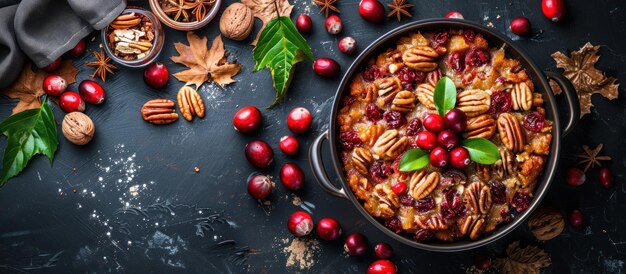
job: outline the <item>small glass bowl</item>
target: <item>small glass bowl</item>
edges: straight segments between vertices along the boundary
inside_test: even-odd
[[[179,22],[174,20],[167,15],[163,10],[160,5],[159,0],[149,0],[150,5],[151,9],[154,13],[158,19],[166,25],[176,30],[189,31],[198,29],[204,26],[214,19],[218,13],[221,5],[222,0],[216,0],[214,4],[209,11],[207,15],[204,19],[200,21],[190,22]]]
[[[124,66],[137,68],[138,67],[143,67],[153,62],[159,55],[161,53],[165,37],[162,26],[159,21],[152,12],[146,10],[135,8],[126,8],[121,14],[135,13],[146,17],[152,23],[154,34],[154,39],[152,42],[153,45],[149,52],[143,58],[132,60],[125,60],[120,58],[114,54],[114,50],[109,47],[107,34],[109,27],[109,25],[101,31],[101,38],[103,42],[105,50],[108,56],[110,56],[112,60]]]

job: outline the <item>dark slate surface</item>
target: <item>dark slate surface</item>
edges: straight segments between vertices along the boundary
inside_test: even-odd
[[[264,126],[259,133],[245,137],[232,130],[231,119],[237,108],[249,104],[263,107],[271,103],[274,94],[268,71],[253,73],[252,47],[244,43],[225,40],[226,47],[244,67],[235,84],[224,88],[205,84],[200,90],[207,108],[207,118],[189,123],[183,120],[168,126],[153,126],[141,120],[138,110],[146,100],[157,97],[173,98],[181,83],[172,78],[164,91],[151,90],[142,81],[142,71],[123,68],[105,83],[108,99],[102,106],[88,106],[87,112],[97,125],[95,140],[85,147],[72,146],[59,134],[61,143],[53,166],[43,157],[35,158],[23,173],[0,189],[0,272],[211,272],[332,272],[361,273],[374,258],[371,252],[359,258],[349,258],[342,251],[341,242],[306,242],[317,248],[310,253],[311,266],[302,269],[298,265],[288,266],[288,253],[284,251],[293,241],[285,226],[290,213],[301,208],[293,204],[298,196],[316,220],[326,216],[336,217],[343,224],[344,233],[363,232],[372,243],[391,240],[365,222],[349,201],[331,197],[320,190],[310,175],[305,150],[313,139],[328,127],[330,108],[339,79],[321,79],[313,74],[310,63],[298,64],[287,99],[273,110],[263,110]],[[508,243],[516,240],[542,245],[551,255],[554,264],[546,273],[622,273],[625,267],[626,239],[624,215],[626,192],[623,182],[626,159],[624,93],[618,100],[608,101],[598,96],[592,97],[596,108],[581,120],[574,132],[566,138],[558,175],[545,201],[565,212],[581,207],[587,224],[580,230],[566,229],[559,238],[543,243],[536,243],[525,225],[495,243],[473,251],[445,254],[420,251],[392,243],[397,255],[393,259],[403,272],[460,273],[470,264],[473,253],[501,254]],[[568,1],[569,19],[556,25],[543,18],[538,1],[413,1],[413,18],[403,22],[440,16],[453,9],[462,12],[467,19],[487,25],[511,37],[532,56],[542,69],[556,70],[550,54],[558,50],[577,49],[587,41],[602,46],[599,67],[623,80],[626,75],[622,68],[626,60],[626,5],[620,0]],[[306,187],[294,194],[279,185],[269,206],[262,206],[248,196],[245,189],[246,177],[256,170],[246,162],[243,152],[245,143],[254,138],[263,138],[276,149],[275,163],[263,172],[276,175],[281,164],[293,160],[304,168],[307,178]],[[339,37],[330,36],[323,29],[323,16],[307,0],[296,0],[293,15],[304,12],[313,14],[314,30],[307,38],[316,57],[333,57],[346,68],[354,58],[337,52],[336,43],[341,36],[350,35],[363,47],[387,31],[402,24],[391,20],[380,26],[367,24],[357,14],[358,0],[340,1],[345,30]],[[594,145],[606,143],[605,153],[614,158],[610,165],[615,173],[616,185],[607,191],[597,184],[597,170],[589,171],[586,185],[576,188],[565,186],[563,170],[573,164],[582,144]],[[286,158],[278,150],[278,138],[289,133],[285,121],[288,110],[303,105],[314,113],[313,130],[300,138],[302,151],[296,158]],[[519,15],[527,16],[533,24],[533,32],[543,32],[531,39],[519,39],[508,31],[508,21]],[[173,64],[168,57],[174,54],[173,42],[184,41],[185,33],[166,29],[166,43],[160,59],[173,72],[184,70],[182,66]],[[80,69],[78,80],[87,79],[92,70],[83,64],[93,58],[87,54],[73,61]],[[212,39],[218,34],[217,24],[213,23],[196,32]],[[8,117],[13,103],[3,97],[0,117]],[[57,121],[62,120],[63,112],[55,106]],[[100,42],[98,38],[88,44],[95,50]]]

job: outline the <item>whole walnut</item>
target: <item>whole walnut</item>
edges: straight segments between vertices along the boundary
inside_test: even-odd
[[[531,216],[528,221],[528,226],[531,231],[535,237],[539,240],[546,241],[556,237],[563,231],[565,223],[564,219],[559,210],[549,207],[544,207],[535,211]]]
[[[95,126],[92,120],[86,115],[80,112],[72,112],[65,115],[62,124],[62,130],[63,134],[67,140],[74,144],[79,145],[85,145],[91,141],[95,132]]]
[[[254,17],[252,13],[252,10],[245,5],[241,3],[234,3],[227,7],[223,13],[220,19],[219,25],[221,34],[226,37],[233,40],[243,40],[248,37],[254,25]]]

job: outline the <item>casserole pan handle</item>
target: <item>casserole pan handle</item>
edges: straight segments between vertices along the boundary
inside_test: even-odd
[[[339,188],[332,184],[325,170],[324,165],[322,159],[322,144],[324,140],[328,140],[328,131],[326,131],[315,139],[310,147],[309,154],[309,160],[312,171],[315,178],[318,182],[322,189],[328,193],[334,196],[347,199],[348,198],[343,188]]]
[[[570,115],[567,123],[563,131],[563,136],[568,135],[572,131],[580,117],[580,109],[579,100],[575,89],[571,82],[567,78],[560,74],[555,72],[545,71],[547,78],[555,81],[564,93],[567,101],[568,110]]]

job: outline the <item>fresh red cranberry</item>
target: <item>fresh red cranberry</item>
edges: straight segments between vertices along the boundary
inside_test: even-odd
[[[55,97],[60,95],[65,91],[67,87],[67,83],[64,78],[58,75],[49,75],[44,79],[42,89],[43,87],[44,92],[50,96]]]
[[[434,209],[435,207],[435,202],[433,198],[429,196],[429,197],[424,198],[417,200],[414,201],[413,206],[418,212],[422,213],[430,211]]]
[[[418,229],[414,237],[415,241],[420,242],[425,242],[433,238],[434,234],[432,230],[426,229]]]
[[[444,122],[447,128],[448,128],[457,133],[463,132],[466,129],[467,125],[467,118],[466,114],[462,111],[458,109],[451,109],[445,114],[444,118]]]
[[[508,92],[500,91],[493,91],[491,97],[491,101],[490,108],[488,112],[488,113],[493,114],[495,114],[507,112],[511,109],[512,105],[512,100],[511,96]]]
[[[464,31],[463,29],[462,35],[464,39],[467,43],[473,43],[475,40],[476,36],[476,32],[470,29],[465,29]]]
[[[506,191],[506,187],[502,182],[494,180],[489,180],[488,185],[490,189],[491,197],[494,204],[502,204],[506,203],[506,198],[507,196]]]
[[[460,195],[456,190],[456,188],[451,188],[443,191],[443,198],[440,206],[441,216],[445,219],[450,220],[459,216],[465,214],[466,209]]]
[[[390,110],[386,112],[385,112],[383,116],[383,117],[387,123],[388,127],[395,129],[396,129],[406,124],[406,119],[402,113],[395,111]]]
[[[291,233],[297,237],[300,237],[308,235],[313,231],[314,225],[313,221],[310,215],[303,211],[296,211],[289,217],[288,222],[288,229]]]
[[[86,47],[86,44],[84,39],[81,39],[72,49],[68,51],[69,54],[75,57],[81,56],[85,51]]]
[[[301,107],[297,107],[292,110],[289,114],[287,120],[287,126],[293,133],[298,134],[304,134],[310,129],[312,120],[312,116],[310,112],[305,108]]]
[[[422,131],[417,134],[415,144],[420,148],[426,150],[430,150],[434,149],[437,145],[437,137],[434,133],[427,131]]]
[[[429,114],[427,114],[423,119],[423,125],[425,128],[427,130],[434,133],[438,133],[442,131],[446,128],[444,120],[440,115],[433,113]]]
[[[482,270],[486,270],[490,267],[492,262],[490,257],[483,254],[479,254],[475,256],[474,257],[473,262],[474,260],[474,265],[476,268],[477,269]]]
[[[469,67],[479,67],[487,63],[490,59],[490,54],[486,51],[482,49],[475,48],[471,49],[470,49],[465,58],[465,65]]]
[[[385,226],[393,232],[397,234],[403,231],[401,221],[397,218],[390,218],[386,220],[385,221]]]
[[[545,124],[545,120],[544,116],[540,113],[535,111],[529,111],[524,117],[523,126],[527,129],[531,131],[536,133],[541,131],[543,128]]]
[[[611,187],[613,183],[613,177],[612,173],[610,169],[606,167],[602,167],[599,171],[599,183],[604,187],[607,189]]]
[[[60,57],[58,58],[46,66],[42,68],[44,71],[48,72],[52,72],[56,70],[60,67],[62,62]]]
[[[465,68],[464,57],[465,59],[465,53],[462,51],[455,51],[450,54],[450,55],[448,59],[448,63],[452,70],[457,73],[461,73]]]
[[[586,177],[583,171],[577,168],[573,167],[566,169],[566,183],[572,186],[578,186],[582,185],[585,181]]]
[[[522,212],[529,208],[530,206],[531,197],[529,195],[521,193],[522,192],[516,192],[512,199],[511,204],[517,211],[518,212]]]
[[[301,14],[297,17],[296,22],[296,27],[300,33],[307,33],[311,31],[312,27],[312,21],[309,15],[305,14]]]
[[[569,219],[570,225],[574,228],[579,228],[583,225],[584,221],[584,217],[581,211],[577,209],[575,209],[569,213]]]
[[[400,203],[405,206],[414,206],[416,200],[409,195],[400,195],[399,198]]]
[[[166,86],[169,79],[169,73],[167,67],[162,63],[158,62],[154,62],[146,67],[144,71],[144,76],[143,74],[144,81],[147,85],[153,88],[158,89],[164,88]]]
[[[272,191],[275,186],[275,184],[272,180],[270,176],[259,174],[254,174],[248,181],[248,185],[247,187],[249,195],[255,199],[264,199],[271,194]]]
[[[348,150],[352,150],[354,147],[362,145],[362,141],[359,136],[358,132],[354,130],[349,130],[351,131],[347,131],[340,134],[339,139],[340,143],[344,149]]]
[[[320,76],[325,77],[331,78],[336,76],[339,74],[340,70],[340,65],[334,60],[330,58],[325,58],[321,57],[316,59],[313,65],[313,69],[316,74]]]
[[[542,3],[542,11],[545,17],[549,19],[554,22],[558,22],[564,18],[566,13],[566,9],[565,0],[543,0]]]
[[[405,193],[407,188],[405,183],[403,182],[398,182],[392,186],[392,191],[397,195],[403,194]]]
[[[449,32],[447,31],[438,31],[431,40],[431,45],[434,47],[432,48],[436,48],[443,45],[448,41],[449,37]]]
[[[367,238],[363,235],[359,233],[353,233],[349,235],[345,238],[344,245],[344,250],[351,256],[358,256],[364,254],[368,249],[368,242]]]
[[[422,129],[422,123],[420,119],[418,118],[414,118],[408,123],[405,134],[408,136],[414,136],[418,134]]]
[[[238,131],[242,133],[249,133],[254,131],[259,128],[262,122],[262,115],[259,109],[253,106],[246,106],[237,111],[233,118],[233,122],[234,128]]]
[[[349,55],[354,53],[355,52],[357,48],[356,41],[354,38],[348,36],[341,39],[338,44],[338,48],[342,53],[347,54]]]
[[[447,151],[441,147],[437,147],[431,151],[430,154],[430,163],[432,166],[441,168],[447,165],[449,159],[449,155]]]
[[[450,130],[444,130],[439,133],[438,138],[438,143],[439,145],[447,150],[451,150],[453,148],[458,144],[459,140],[455,133]]]
[[[284,136],[280,139],[279,146],[281,151],[285,154],[291,156],[293,156],[297,154],[299,147],[299,143],[297,139],[295,137],[291,136]]]
[[[455,11],[450,11],[443,17],[447,18],[460,19],[464,19],[463,15],[459,12]]]
[[[322,239],[328,241],[332,241],[337,239],[341,236],[342,231],[340,223],[336,220],[330,217],[326,217],[319,220],[316,226],[316,231],[318,236]]]
[[[374,250],[377,256],[382,259],[387,259],[393,256],[393,248],[387,243],[381,242],[376,245]]]
[[[392,262],[388,260],[377,260],[370,264],[367,271],[367,274],[395,274],[397,273],[397,269],[396,265]]]
[[[518,17],[514,19],[513,19],[510,24],[510,30],[515,34],[520,36],[524,36],[528,34],[530,32],[531,24],[530,26],[530,21],[525,17]]]
[[[264,141],[258,139],[249,142],[245,148],[245,154],[248,161],[254,166],[258,168],[264,168],[268,166],[272,163],[273,159],[273,151],[271,147]]]
[[[451,169],[444,172],[443,171],[442,177],[440,181],[439,188],[444,189],[446,189],[456,184],[466,184],[467,180],[467,177],[462,171],[454,169]]]
[[[336,35],[342,31],[342,21],[339,16],[335,15],[331,15],[326,19],[325,23],[325,27],[328,33],[332,35]]]
[[[374,161],[370,167],[370,175],[375,182],[377,183],[381,183],[385,181],[388,177],[390,173],[390,169],[388,165],[383,161],[381,160],[376,160],[378,161]]]
[[[297,164],[293,163],[287,163],[282,166],[280,173],[280,179],[282,183],[286,188],[290,190],[295,191],[299,189],[303,186],[305,179],[304,173]]]
[[[85,104],[78,93],[71,91],[65,91],[60,95],[59,99],[59,103],[58,103],[61,109],[67,113],[76,111],[80,112],[84,112],[85,108]]]
[[[471,161],[469,153],[467,149],[463,147],[458,147],[453,149],[450,153],[450,164],[455,168],[459,169],[463,169],[469,165]]]
[[[365,113],[367,119],[375,123],[381,120],[383,116],[383,110],[378,107],[375,103],[369,103],[366,108]]]
[[[90,104],[94,104],[96,105],[104,102],[105,98],[105,92],[103,88],[97,82],[90,80],[83,80],[79,85],[79,93],[82,99],[86,102]]]
[[[359,13],[363,19],[371,23],[381,23],[385,18],[385,10],[383,5],[379,1],[375,0],[362,0],[359,4]]]
[[[380,71],[380,70],[376,65],[372,65],[368,67],[367,67],[363,74],[363,78],[365,81],[372,82],[379,78],[381,74]]]

